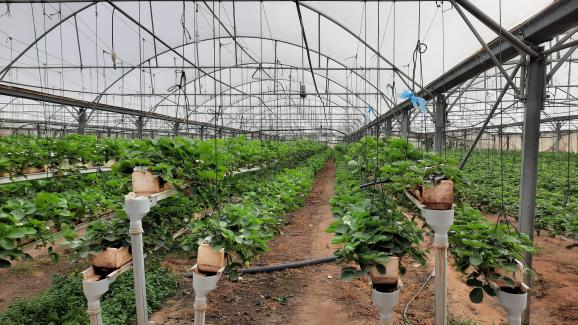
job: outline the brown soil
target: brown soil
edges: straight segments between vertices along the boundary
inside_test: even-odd
[[[57,263],[53,263],[50,258],[48,252],[48,246],[31,247],[24,250],[34,259],[12,261],[12,267],[0,270],[0,305],[0,311],[6,309],[15,299],[35,297],[43,292],[52,285],[52,277],[57,274],[63,275],[67,275],[75,270],[81,271],[82,266],[87,263],[78,263],[67,259],[66,254],[67,246],[63,244],[65,239],[61,238],[52,245],[54,251],[60,254],[60,259]],[[79,236],[83,234],[84,230],[78,232]]]
[[[531,302],[532,316],[531,320],[533,324],[548,324],[565,325],[578,324],[578,248],[565,249],[571,242],[558,238],[551,238],[546,231],[542,231],[540,236],[534,235],[534,243],[538,250],[533,259],[533,267],[537,273],[531,289],[532,298]],[[489,220],[496,221],[497,217],[493,215],[488,215]],[[510,219],[511,223],[516,223],[515,219]]]
[[[16,263],[11,267],[6,269],[0,269],[0,307],[0,311],[5,309],[16,299],[35,297],[43,292],[52,285],[52,276],[56,274],[67,275],[80,266],[68,262],[64,258],[57,263],[53,263],[47,255],[37,256],[33,260]]]

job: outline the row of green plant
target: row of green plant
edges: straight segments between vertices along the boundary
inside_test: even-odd
[[[211,212],[207,209],[217,209],[221,205],[231,201],[240,202],[244,193],[250,191],[273,179],[280,172],[273,169],[266,169],[261,171],[240,174],[233,177],[227,177],[217,185],[206,186],[197,188],[194,192],[185,193],[181,192],[174,196],[161,201],[155,206],[151,210],[142,221],[144,232],[143,236],[144,248],[147,253],[152,253],[156,251],[166,251],[178,245],[178,241],[172,236],[190,223],[200,222],[198,219],[201,212]],[[109,221],[105,220],[100,220],[89,226],[85,234],[70,244],[73,249],[73,256],[88,257],[101,251],[103,247],[118,247],[130,245],[130,239],[126,232],[129,226],[129,219],[122,208],[118,206],[115,218]]]
[[[433,154],[420,152],[405,140],[393,137],[384,141],[368,136],[357,142],[337,149],[341,152],[340,172],[347,175],[338,177],[337,195],[333,200],[333,209],[337,219],[328,230],[336,233],[335,241],[344,246],[335,253],[345,261],[355,262],[358,266],[355,270],[349,267],[343,268],[347,277],[365,275],[369,265],[383,269],[388,256],[402,256],[408,254],[423,263],[423,255],[415,253],[421,236],[415,225],[405,225],[410,221],[404,218],[399,209],[403,207],[416,210],[416,208],[406,196],[404,191],[420,185],[432,186],[430,175],[443,175],[454,181],[455,197],[455,220],[449,234],[450,248],[457,268],[468,275],[467,284],[472,287],[470,298],[474,303],[482,302],[484,294],[496,295],[490,283],[502,279],[507,285],[514,286],[514,280],[510,274],[503,275],[503,271],[510,272],[517,268],[516,259],[521,260],[524,253],[533,253],[534,249],[528,237],[518,232],[510,225],[493,224],[486,220],[480,212],[466,204],[463,194],[468,182],[456,166],[456,162]],[[381,180],[379,187],[369,187],[363,191],[358,188],[362,182]],[[391,231],[406,239],[400,241]]]
[[[18,198],[25,199],[34,199],[38,194],[43,192],[54,193],[92,188],[96,188],[97,191],[102,191],[109,192],[113,195],[118,194],[125,194],[130,187],[130,177],[110,172],[100,172],[83,174],[76,172],[75,173],[30,181],[25,181],[9,183],[0,185],[0,205],[12,199]]]
[[[373,266],[383,271],[390,257],[396,256],[402,259],[407,255],[418,261],[421,265],[425,265],[425,253],[418,245],[423,239],[422,230],[411,220],[407,219],[395,201],[375,188],[361,189],[360,170],[358,162],[348,154],[338,155],[335,194],[331,201],[333,214],[336,220],[330,224],[327,231],[335,234],[332,244],[342,245],[335,253],[341,262],[355,262],[357,267],[347,266],[342,268],[341,278],[347,280],[367,274]],[[406,270],[402,269],[402,273]]]
[[[130,141],[128,140],[109,138],[98,138],[94,136],[73,135],[69,135],[63,138],[41,138],[17,135],[8,137],[0,137],[0,151],[2,154],[0,157],[0,175],[6,174],[9,176],[14,176],[25,173],[27,168],[42,168],[47,167],[53,169],[68,169],[76,167],[80,165],[85,167],[90,165],[101,166],[110,160],[117,159],[122,152],[124,145]]]
[[[254,258],[268,250],[268,242],[278,234],[278,229],[285,221],[283,217],[287,212],[295,210],[304,203],[312,185],[314,175],[323,165],[331,152],[324,151],[321,153],[313,156],[302,163],[299,167],[292,169],[285,169],[270,180],[260,182],[242,195],[239,203],[233,203],[226,205],[205,219],[194,221],[189,224],[190,231],[183,239],[181,247],[186,250],[193,250],[203,243],[211,244],[214,249],[223,248],[228,256],[228,263],[226,271],[232,278],[236,277],[236,268],[245,265],[249,265]]]
[[[273,229],[268,220],[285,212],[296,208],[302,204],[310,188],[314,173],[326,159],[328,152],[324,152],[304,160],[296,160],[291,163],[299,167],[278,169],[272,168],[225,178],[218,184],[207,188],[203,193],[197,191],[193,196],[181,193],[174,197],[161,201],[143,220],[145,250],[151,258],[180,246],[192,248],[195,235],[175,239],[171,236],[180,228],[188,223],[190,228],[200,227],[208,219],[226,220],[230,222],[221,239],[228,245],[230,254],[235,254],[264,251],[260,241]],[[0,315],[0,323],[13,324],[45,323],[66,324],[83,324],[87,323],[86,306],[79,274],[75,273],[67,277],[57,277],[54,286],[39,297],[15,303],[4,313]],[[88,256],[106,246],[118,247],[130,244],[127,233],[128,221],[121,209],[111,222],[99,221],[88,228],[86,234],[78,240],[71,241],[75,255]],[[115,324],[125,324],[134,322],[134,294],[132,290],[132,275],[126,274],[117,280],[102,300],[104,322]],[[151,310],[158,308],[163,300],[174,291],[174,279],[169,275],[167,279],[163,269],[157,266],[147,267],[147,296]],[[218,197],[227,200],[233,196],[236,203],[229,203],[205,219],[197,220],[195,213],[214,204],[209,197],[215,191],[219,191]],[[235,231],[234,239],[227,237],[230,231]],[[280,217],[276,217],[275,227],[279,225]],[[242,209],[246,211],[242,214],[238,214]],[[162,273],[164,278],[157,278]]]
[[[127,173],[135,166],[144,164],[170,182],[183,189],[188,198],[181,198],[193,205],[202,200],[205,207],[216,205],[219,197],[226,197],[234,194],[236,181],[229,179],[225,182],[222,177],[242,167],[251,167],[257,162],[264,163],[267,159],[271,162],[269,168],[274,168],[292,164],[320,149],[321,145],[307,141],[298,141],[278,144],[278,151],[273,146],[274,142],[261,142],[240,137],[231,139],[199,141],[176,137],[153,140],[141,140],[123,143],[123,151],[119,156],[113,172],[105,176],[99,175],[75,175],[48,180],[41,180],[0,185],[0,191],[20,197],[8,199],[0,204],[0,266],[8,267],[11,260],[30,257],[22,250],[23,244],[39,239],[42,245],[52,242],[55,233],[61,231],[67,241],[74,239],[75,234],[72,228],[77,224],[107,210],[116,210],[120,219],[112,223],[118,227],[103,226],[102,222],[94,225],[94,229],[102,229],[101,233],[95,236],[101,239],[103,233],[118,232],[126,219],[120,206],[122,195],[130,191],[130,180]],[[220,182],[219,186],[208,186],[217,181]],[[94,239],[90,247],[97,247]],[[256,156],[246,156],[249,152]]]
[[[537,202],[535,224],[538,230],[545,229],[551,236],[562,235],[578,240],[578,155],[570,153],[554,153],[544,152],[539,154],[538,167]],[[476,181],[469,187],[465,188],[465,193],[472,205],[487,213],[504,214],[513,217],[517,217],[519,206],[521,153],[517,151],[500,152],[491,150],[481,150],[473,153],[464,169],[464,176]],[[462,152],[454,151],[447,154],[457,157],[463,156]]]
[[[0,323],[7,325],[46,324],[56,324],[79,325],[90,324],[86,311],[87,307],[82,285],[82,275],[76,272],[66,276],[58,275],[54,276],[52,286],[38,297],[17,300],[4,311],[0,313]],[[134,286],[132,272],[128,271],[120,276],[110,287],[110,289],[102,298],[102,316],[104,324],[134,324],[136,315],[136,308],[134,296]],[[149,312],[160,309],[163,302],[175,292],[177,287],[176,277],[168,270],[162,267],[159,261],[149,257],[145,262],[147,299]]]

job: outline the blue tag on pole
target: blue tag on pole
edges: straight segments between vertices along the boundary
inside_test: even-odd
[[[401,93],[400,98],[405,99],[409,99],[411,102],[414,108],[419,109],[422,113],[426,114],[427,110],[426,106],[427,102],[424,98],[416,96],[412,92],[408,90],[405,90]]]

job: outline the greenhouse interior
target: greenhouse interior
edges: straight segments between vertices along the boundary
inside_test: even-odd
[[[503,324],[578,325],[578,53],[578,0],[492,0],[270,1],[0,0],[0,324],[75,324],[316,325],[411,324],[460,325]]]

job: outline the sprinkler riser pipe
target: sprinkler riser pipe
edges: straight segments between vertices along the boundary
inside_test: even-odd
[[[209,276],[205,276],[197,272],[197,264],[193,268],[193,289],[195,293],[195,299],[194,306],[195,314],[194,325],[205,325],[205,319],[207,306],[207,297],[209,293],[215,289],[224,269],[219,270],[216,275]]]
[[[100,299],[96,301],[90,302],[87,303],[87,313],[89,317],[90,323],[90,325],[103,325],[102,316],[102,311],[100,303]]]
[[[145,276],[144,265],[144,255],[142,233],[142,226],[140,229],[130,228],[131,238],[131,242],[133,258],[133,269],[134,279],[135,297],[137,313],[137,321],[138,325],[148,325],[148,312],[146,296]]]
[[[131,243],[133,259],[133,269],[134,279],[135,297],[137,316],[137,325],[148,325],[148,312],[146,294],[146,288],[144,262],[144,253],[142,233],[143,233],[142,220],[150,210],[151,204],[149,199],[144,197],[135,197],[135,193],[129,193],[125,198],[124,209],[130,219],[130,225],[129,234],[131,238]]]
[[[519,294],[515,294],[507,293],[501,290],[498,290],[497,295],[500,305],[506,309],[508,313],[508,317],[507,317],[509,325],[522,325],[522,315],[526,307],[528,293]]]
[[[454,217],[454,210],[433,210],[422,208],[422,214],[427,223],[434,231],[435,267],[434,266],[435,284],[435,325],[446,325],[448,316],[447,307],[447,261],[448,233],[449,229],[453,223]]]
[[[83,292],[85,297],[87,301],[87,312],[90,321],[90,325],[103,325],[100,301],[101,297],[109,290],[110,280],[106,278],[98,281],[83,280]],[[92,271],[92,267],[83,272],[84,276],[85,272]]]
[[[372,300],[374,305],[376,305],[380,312],[380,325],[388,325],[392,324],[393,313],[393,309],[395,305],[399,302],[399,295],[400,291],[399,289],[393,292],[380,292],[374,289],[372,291]]]

